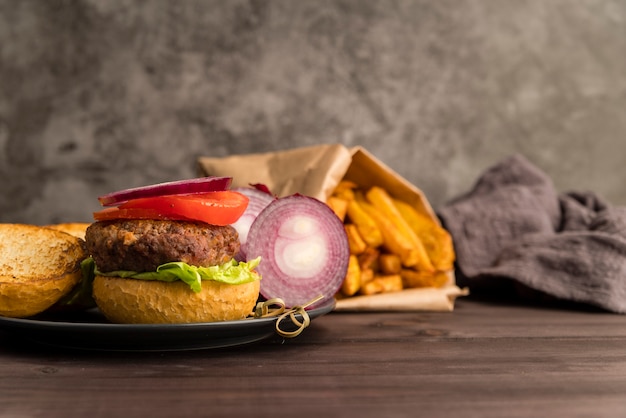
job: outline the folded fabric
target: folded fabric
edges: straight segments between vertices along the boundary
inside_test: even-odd
[[[480,177],[472,190],[443,206],[437,213],[454,239],[457,258],[457,271],[467,287],[496,288],[505,281],[513,282],[526,290],[560,300],[581,303],[618,313],[626,313],[626,208],[610,205],[592,192],[557,193],[550,178],[521,155],[514,155],[489,169]]]

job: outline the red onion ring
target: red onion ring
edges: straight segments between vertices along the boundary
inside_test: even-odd
[[[349,256],[349,247],[343,223],[327,205],[314,198],[298,194],[273,200],[256,218],[249,230],[246,250],[249,258],[261,257],[261,262],[257,269],[261,276],[261,295],[267,299],[281,298],[287,307],[300,306],[321,295],[323,298],[316,305],[332,299],[341,286],[347,271]]]
[[[232,177],[221,177],[210,176],[169,182],[145,186],[137,187],[114,192],[98,197],[98,199],[102,206],[115,206],[136,198],[155,197],[166,195],[177,195],[203,193],[215,191],[223,191],[229,189],[232,181]]]
[[[256,188],[248,187],[238,187],[231,190],[239,192],[247,196],[249,200],[247,208],[239,219],[235,223],[231,224],[237,231],[239,235],[240,246],[240,250],[236,257],[237,261],[244,261],[247,259],[246,254],[246,246],[249,230],[252,224],[262,210],[270,203],[277,198],[265,191]]]

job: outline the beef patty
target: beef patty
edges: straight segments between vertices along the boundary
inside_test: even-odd
[[[169,262],[181,261],[196,266],[220,265],[230,260],[239,250],[240,244],[237,232],[232,226],[217,226],[199,222],[159,220],[118,220],[96,222],[88,227],[85,237],[87,249],[95,261],[98,270],[105,272],[124,270],[139,272],[154,271],[159,265]]]

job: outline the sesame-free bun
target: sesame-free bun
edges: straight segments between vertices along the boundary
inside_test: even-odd
[[[48,228],[55,229],[75,236],[84,240],[85,236],[86,230],[90,225],[90,223],[78,222],[67,222],[69,223],[64,223],[45,225]]]
[[[81,239],[63,232],[39,226],[22,224],[0,224],[0,315],[8,317],[28,317],[43,312],[72,290],[75,285],[80,282],[82,275],[80,263],[87,256]]]
[[[253,311],[259,295],[260,280],[240,285],[232,285],[203,279],[201,292],[196,293],[183,281],[168,282],[103,276],[96,275],[93,284],[93,296],[100,310],[110,322],[124,324],[152,324],[209,322],[244,319]]]

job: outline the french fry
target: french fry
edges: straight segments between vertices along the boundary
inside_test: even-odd
[[[366,283],[361,287],[360,294],[366,295],[370,295],[380,293],[399,291],[403,289],[402,279],[400,275],[386,275],[384,276],[377,276],[372,280]]]
[[[383,282],[383,292],[391,292],[400,291],[403,289],[402,280],[400,275],[387,275],[383,276],[379,276],[379,280]]]
[[[378,270],[378,260],[380,253],[379,249],[368,247],[358,256],[359,264],[362,270],[367,269]]]
[[[393,254],[389,253],[390,254],[381,254],[378,261],[379,263],[380,269],[383,274],[398,274],[402,271],[402,266],[400,258],[397,254]]]
[[[373,280],[371,281],[362,285],[359,293],[362,295],[371,295],[380,293],[384,290],[383,289],[382,283]]]
[[[366,269],[361,269],[361,275],[360,280],[361,278],[361,287],[373,280],[375,277],[375,273],[373,269],[369,268],[364,268]]]
[[[377,247],[383,244],[383,236],[376,221],[365,211],[360,203],[355,200],[349,202],[347,210],[347,215],[350,221],[355,224],[363,240],[371,247]]]
[[[430,218],[420,213],[409,204],[400,200],[394,199],[394,204],[412,229],[424,244],[424,247],[432,263],[437,270],[451,270],[453,267],[455,255],[452,238],[446,230]]]
[[[370,188],[366,194],[366,198],[374,207],[380,211],[383,217],[387,219],[389,224],[393,225],[394,229],[388,233],[401,234],[404,239],[409,242],[412,248],[411,255],[416,258],[415,263],[408,264],[403,259],[405,266],[415,266],[419,269],[425,271],[435,271],[432,263],[420,239],[408,223],[402,216],[390,195],[384,189],[375,186]]]
[[[346,180],[341,180],[334,190],[333,193],[337,193],[339,194],[347,190],[354,190],[358,188],[358,185],[352,181]]]
[[[354,183],[346,180],[342,180],[336,187],[333,191],[332,196],[348,201],[354,200],[354,191],[359,187]]]
[[[416,266],[420,260],[420,256],[419,252],[409,240],[397,230],[394,224],[372,205],[367,202],[359,202],[359,204],[368,215],[376,222],[382,234],[383,240],[383,245],[392,253],[398,254],[404,266],[409,267]]]
[[[419,240],[417,236],[400,213],[389,194],[382,188],[374,186],[367,191],[365,195],[367,201],[380,211],[397,229],[405,238],[410,240],[415,246]]]
[[[366,242],[362,238],[358,231],[356,224],[344,224],[344,228],[347,236],[350,250],[350,253],[356,255],[363,253],[368,247]]]
[[[347,212],[348,200],[340,197],[334,196],[330,196],[327,200],[327,204],[335,213],[342,221],[345,221],[346,214]]]
[[[346,296],[351,296],[357,293],[361,286],[361,270],[358,261],[357,257],[354,255],[350,255],[349,262],[346,276],[342,285],[341,292]]]
[[[410,269],[402,269],[400,274],[402,279],[403,287],[406,288],[431,287],[441,287],[448,283],[448,277],[447,272],[443,271],[429,272],[418,271]]]

